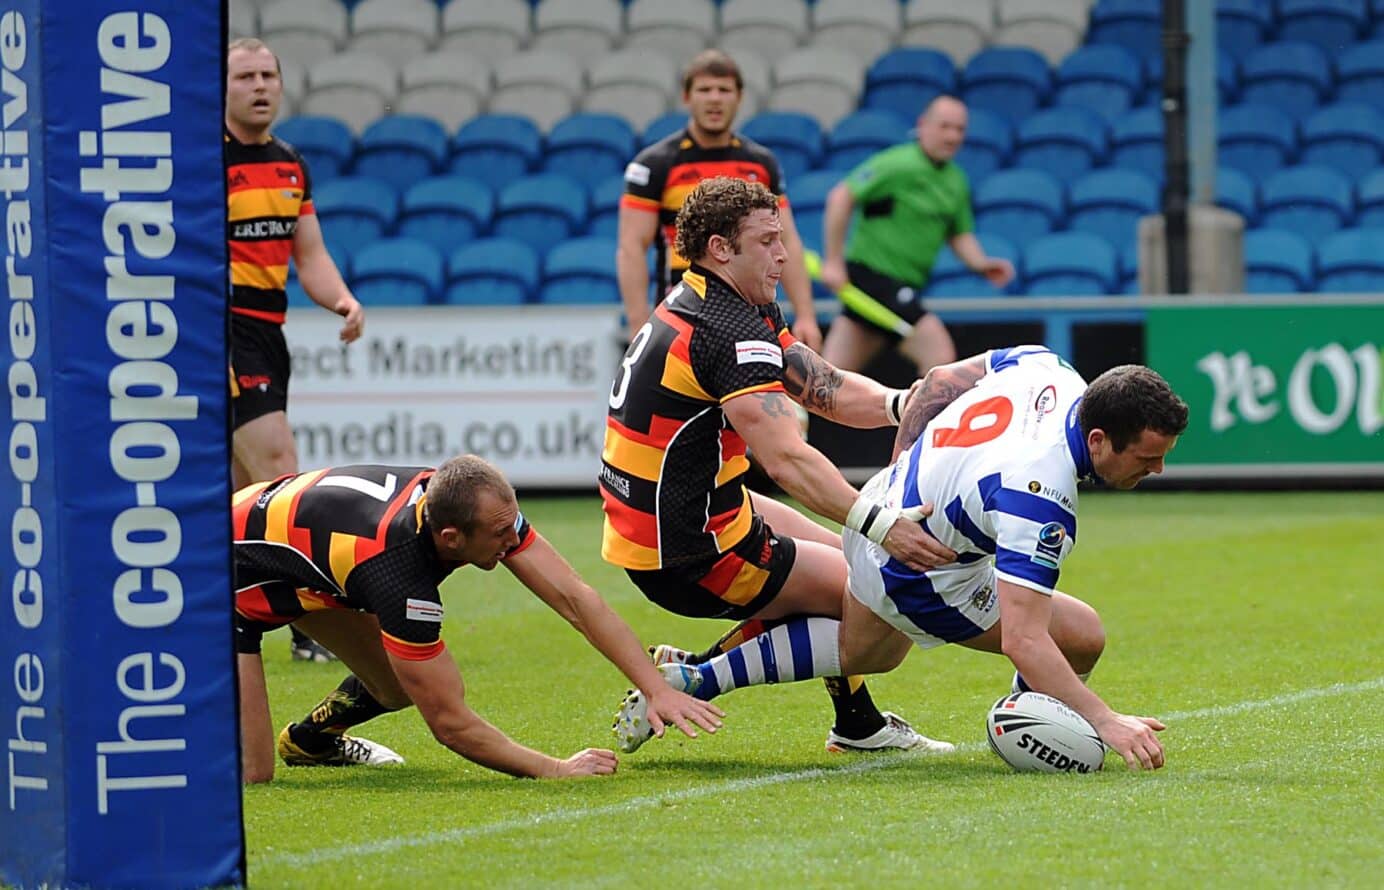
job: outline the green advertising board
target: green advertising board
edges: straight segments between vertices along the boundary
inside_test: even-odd
[[[1191,423],[1169,461],[1169,476],[1384,476],[1384,304],[1325,301],[1288,304],[1150,308],[1146,317],[1146,362],[1165,376],[1191,408]]]

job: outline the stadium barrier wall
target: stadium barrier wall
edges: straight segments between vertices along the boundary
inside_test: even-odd
[[[929,305],[951,328],[961,355],[1018,342],[1041,341],[1072,360],[1088,379],[1119,362],[1146,362],[1167,376],[1192,407],[1192,422],[1163,478],[1232,483],[1247,479],[1384,479],[1380,383],[1384,296],[1318,295],[1305,296],[936,298]],[[624,340],[618,307],[528,307],[516,308],[432,307],[370,310],[365,338],[347,347],[338,341],[339,319],[316,309],[290,309],[287,333],[294,362],[290,417],[304,468],[351,462],[432,464],[453,453],[471,451],[495,460],[518,486],[591,490],[598,469],[607,399]],[[853,481],[862,482],[888,460],[893,431],[848,431],[813,418],[811,438]],[[913,373],[900,357],[886,356],[866,371],[893,385],[907,385]],[[824,300],[817,307],[823,320],[835,315],[836,304]]]
[[[219,0],[0,0],[0,68],[4,138],[0,160],[6,228],[8,483],[0,487],[12,529],[3,567],[10,591],[0,612],[0,722],[6,737],[6,794],[0,809],[0,876],[17,886],[196,887],[244,883],[244,861],[232,626],[228,454],[225,198],[221,153],[225,8]]]

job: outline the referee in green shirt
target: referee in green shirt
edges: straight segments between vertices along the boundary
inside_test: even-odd
[[[933,366],[956,361],[955,345],[942,322],[925,309],[920,296],[942,243],[948,244],[965,265],[1001,289],[1013,278],[1014,269],[1006,259],[987,256],[975,235],[967,176],[952,159],[963,144],[967,125],[967,107],[954,97],[942,96],[934,99],[917,120],[918,141],[885,149],[863,162],[829,193],[824,216],[824,249],[820,280],[835,293],[850,283],[914,328],[907,339],[847,306],[832,323],[822,350],[823,358],[842,370],[860,371],[884,346],[903,340],[903,351],[918,365],[920,376]],[[845,236],[850,222],[855,223],[848,245]]]

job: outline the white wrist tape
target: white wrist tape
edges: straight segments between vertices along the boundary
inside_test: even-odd
[[[901,418],[908,398],[909,390],[888,390],[885,395],[884,409],[887,420],[892,426],[900,426]]]
[[[888,532],[902,513],[899,509],[882,505],[862,495],[856,499],[848,513],[845,524],[849,528],[860,533],[876,544],[882,544]]]

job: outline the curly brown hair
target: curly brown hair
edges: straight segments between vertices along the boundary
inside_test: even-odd
[[[718,234],[730,242],[735,252],[739,254],[739,236],[745,219],[755,210],[763,209],[778,213],[778,198],[762,184],[729,177],[713,177],[700,182],[685,201],[676,219],[677,232],[675,246],[679,254],[691,262],[699,261],[706,255],[709,239]]]

